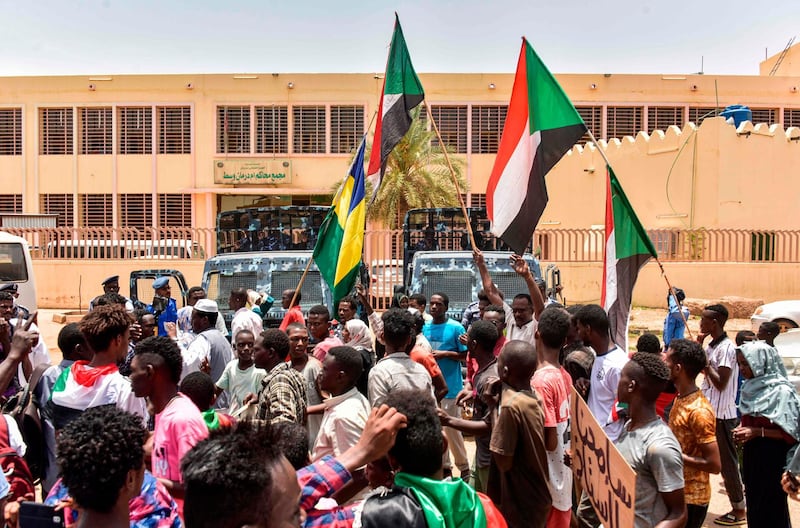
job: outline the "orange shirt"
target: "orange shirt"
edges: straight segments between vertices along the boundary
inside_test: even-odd
[[[670,412],[669,421],[670,428],[680,444],[682,452],[690,456],[701,456],[700,445],[716,442],[716,418],[711,405],[700,389],[692,393],[682,397],[677,397]],[[709,480],[709,473],[684,465],[684,479],[685,483],[684,492],[686,503],[701,506],[709,504],[711,496],[711,488]]]
[[[415,346],[411,351],[409,355],[413,361],[423,366],[430,375],[432,379],[442,374],[438,365],[432,354],[424,348],[420,346]]]

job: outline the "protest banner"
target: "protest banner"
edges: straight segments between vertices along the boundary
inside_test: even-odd
[[[572,466],[575,477],[589,497],[602,525],[607,528],[631,528],[634,524],[636,475],[634,471],[609,439],[581,397],[573,390],[571,401],[571,438]]]

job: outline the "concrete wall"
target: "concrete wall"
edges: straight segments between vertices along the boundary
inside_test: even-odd
[[[131,271],[146,269],[176,269],[182,272],[189,286],[200,285],[204,261],[195,260],[53,260],[34,259],[33,263],[37,286],[38,304],[40,308],[72,309],[81,306],[86,307],[92,298],[103,293],[101,282],[110,275],[120,274],[120,294],[129,296],[128,279]]]

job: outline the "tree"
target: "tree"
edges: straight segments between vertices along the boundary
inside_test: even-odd
[[[388,229],[396,229],[409,209],[426,207],[453,207],[459,205],[457,193],[441,146],[433,144],[436,139],[435,132],[427,130],[427,121],[419,117],[420,107],[414,111],[411,127],[405,136],[390,154],[384,176],[374,203],[367,208],[367,220],[379,222]],[[462,193],[466,193],[467,189],[462,174],[463,162],[450,154],[450,160],[456,173],[459,187]],[[371,197],[371,191],[366,194]]]

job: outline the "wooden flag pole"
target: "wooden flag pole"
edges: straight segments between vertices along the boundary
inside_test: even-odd
[[[428,104],[425,104],[426,110],[433,129],[437,137],[449,169],[456,191],[461,209],[467,225],[467,231],[472,249],[478,249],[475,240],[471,220],[468,215],[455,172],[449,157],[446,146],[441,136]]]
[[[679,308],[681,307],[681,303],[678,301],[676,293],[668,278],[663,265],[657,255],[654,259],[660,268],[662,277],[663,277],[668,287],[670,294],[674,299]],[[611,165],[604,151],[599,144],[589,128],[587,127],[588,135],[603,159],[607,167]],[[692,333],[688,325],[688,322],[684,314],[682,309],[678,309],[681,316],[690,339],[694,339]]]
[[[313,257],[314,256],[310,257],[302,275],[294,291],[292,299],[290,303],[290,308],[293,306],[300,291],[307,275],[313,262]]]

